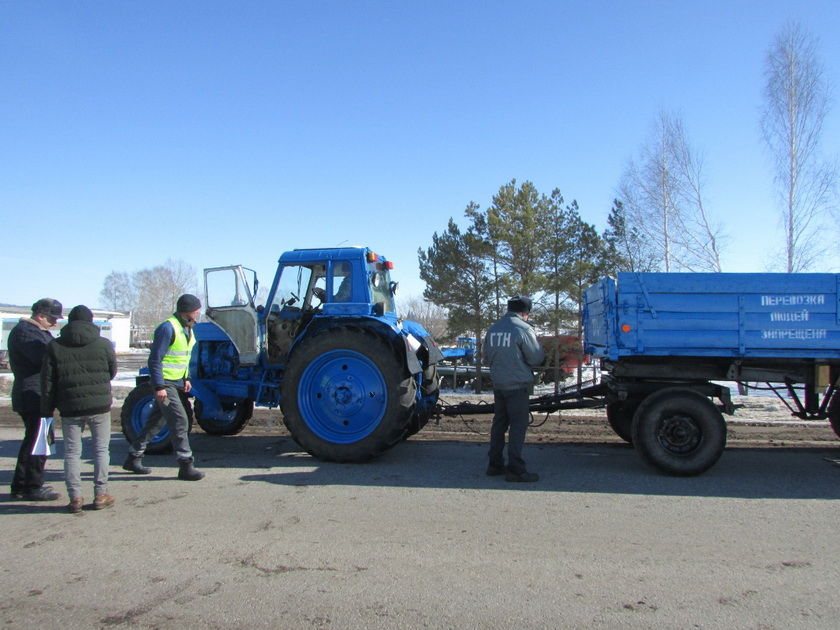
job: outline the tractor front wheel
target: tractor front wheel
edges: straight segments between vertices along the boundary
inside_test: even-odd
[[[133,443],[143,428],[147,423],[160,417],[160,412],[155,401],[155,389],[148,383],[144,383],[132,390],[126,398],[121,409],[121,423],[122,431],[129,444]],[[169,453],[172,449],[171,437],[168,425],[164,425],[158,433],[150,439],[145,452],[151,455]],[[189,428],[192,429],[193,417],[192,408],[185,394],[180,395],[189,420]]]

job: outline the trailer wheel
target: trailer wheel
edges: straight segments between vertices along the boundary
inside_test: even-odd
[[[692,390],[684,388],[666,388],[650,395],[641,402],[634,416],[632,428],[632,441],[641,456],[648,464],[666,473],[679,476],[699,475],[717,462],[724,450],[726,438],[726,425],[721,413],[708,398]]]
[[[829,404],[828,417],[831,426],[836,435],[840,438],[840,391],[835,391]]]
[[[282,384],[281,401],[284,423],[297,443],[310,454],[322,460],[345,462],[365,461],[377,456],[401,440],[406,433],[415,406],[416,388],[414,378],[407,374],[392,346],[374,334],[354,327],[338,327],[324,331],[302,341],[291,355]]]
[[[230,402],[221,402],[224,418],[207,418],[203,416],[203,407],[200,399],[195,398],[194,407],[194,415],[199,426],[208,434],[226,436],[238,434],[246,427],[253,414],[254,404],[251,399],[243,399]]]
[[[121,409],[121,423],[122,431],[127,441],[131,444],[146,424],[152,419],[158,417],[160,413],[155,403],[154,388],[146,382],[132,390],[126,398]],[[146,454],[154,455],[167,453],[172,451],[171,437],[168,425],[164,426],[149,442],[146,449]],[[181,394],[181,399],[189,420],[189,429],[191,430],[193,422],[193,415],[192,408],[186,395]]]
[[[619,400],[608,404],[606,408],[606,413],[609,425],[618,436],[625,441],[632,444],[632,428],[633,418],[636,410],[641,403],[641,399],[636,397],[632,397],[624,400]]]

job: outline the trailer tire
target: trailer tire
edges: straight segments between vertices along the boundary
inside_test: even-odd
[[[195,398],[194,407],[194,414],[196,421],[205,433],[212,435],[228,436],[240,433],[247,425],[253,414],[254,404],[253,400],[245,399],[222,403],[222,408],[226,415],[225,420],[203,417],[203,407],[200,399]]]
[[[122,431],[129,444],[133,443],[137,436],[148,421],[160,413],[155,402],[155,390],[148,382],[134,388],[125,399],[120,414]],[[172,451],[171,437],[168,425],[164,425],[160,432],[149,441],[145,453],[151,455],[164,454]],[[181,399],[189,420],[189,431],[193,428],[193,410],[186,395],[179,392]]]
[[[721,413],[708,398],[690,389],[684,388],[666,388],[653,393],[643,400],[634,414],[632,429],[633,444],[643,459],[650,465],[666,473],[677,476],[691,476],[701,474],[716,463],[724,451],[726,439],[726,425]]]
[[[395,349],[380,336],[360,328],[344,326],[326,329],[300,343],[290,356],[282,383],[281,402],[284,423],[294,439],[305,451],[322,460],[341,462],[359,462],[374,458],[401,440],[406,433],[416,402],[416,382],[400,361]]]
[[[632,444],[632,427],[634,414],[641,402],[641,398],[633,397],[624,400],[620,400],[609,403],[606,408],[606,414],[609,425],[620,439]]]
[[[837,436],[840,437],[840,390],[834,391],[828,410],[828,417],[830,425]]]

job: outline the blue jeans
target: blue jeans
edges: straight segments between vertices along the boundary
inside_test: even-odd
[[[80,498],[82,494],[80,472],[80,463],[82,448],[82,433],[86,424],[90,426],[93,450],[94,478],[94,495],[107,494],[107,488],[110,459],[109,449],[111,430],[111,417],[110,412],[100,414],[70,417],[62,417],[62,429],[64,445],[64,467],[66,488],[70,499]]]
[[[530,396],[528,387],[514,390],[494,390],[494,416],[491,428],[490,437],[489,462],[491,466],[504,467],[504,458],[505,434],[508,433],[507,469],[513,473],[518,474],[526,472],[526,464],[521,455],[530,418],[529,403]]]

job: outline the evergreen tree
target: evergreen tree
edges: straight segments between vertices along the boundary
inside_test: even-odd
[[[544,200],[531,182],[527,181],[517,188],[515,179],[501,187],[498,193],[493,197],[492,204],[487,212],[488,224],[498,246],[496,254],[502,267],[509,276],[509,287],[513,293],[531,294],[538,289],[540,282],[538,270],[541,253],[540,230],[545,209]]]
[[[463,234],[451,217],[445,233],[433,233],[433,244],[425,251],[418,249],[420,276],[426,283],[423,298],[448,309],[448,331],[453,336],[467,332],[475,334],[477,342],[477,352],[480,357],[484,333],[492,320],[493,281],[487,269],[487,261],[491,258],[490,244],[472,226]],[[481,364],[476,362],[476,391],[481,392]]]
[[[546,344],[547,362],[556,391],[559,386],[560,378],[561,357],[567,353],[569,348],[560,343],[561,335],[573,327],[575,312],[569,300],[571,286],[568,271],[573,263],[572,257],[574,253],[573,245],[575,224],[572,220],[577,209],[577,202],[573,201],[571,205],[564,207],[564,199],[559,189],[555,189],[545,201],[545,221],[541,228],[542,256],[540,262],[542,298],[540,302],[544,310],[531,316],[535,325],[551,332],[553,339]]]

